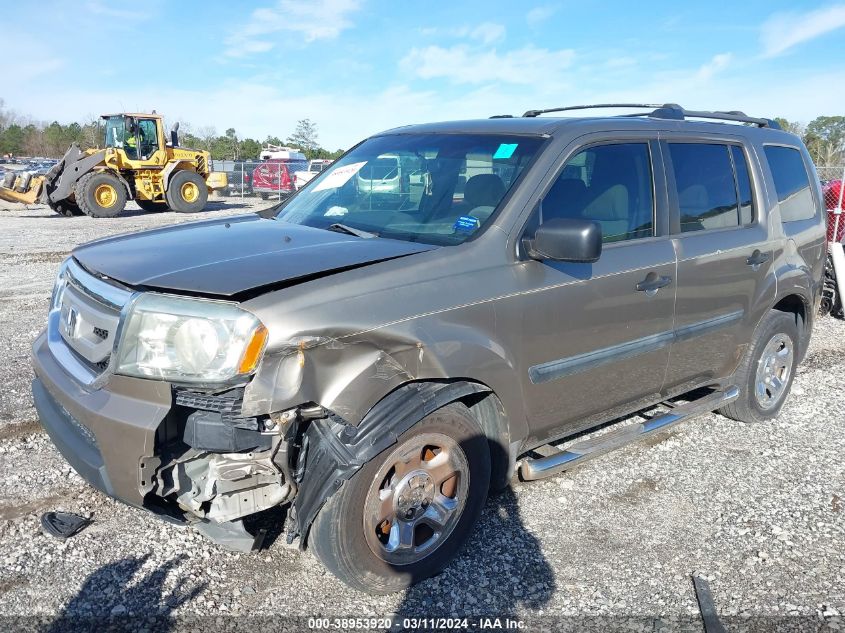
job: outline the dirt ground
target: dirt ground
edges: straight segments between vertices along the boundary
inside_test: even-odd
[[[845,627],[840,617],[845,607],[845,323],[828,318],[818,323],[807,359],[798,371],[793,392],[779,420],[763,425],[746,425],[712,414],[683,423],[651,441],[625,447],[571,472],[533,484],[514,481],[508,491],[489,500],[471,544],[445,572],[401,594],[380,597],[358,594],[329,575],[310,553],[288,548],[277,538],[259,553],[239,554],[224,551],[189,529],[179,529],[97,493],[75,474],[39,428],[30,393],[30,345],[45,322],[49,296],[58,265],[76,244],[109,235],[198,219],[253,211],[266,202],[225,198],[196,215],[128,211],[118,219],[63,218],[38,205],[27,207],[0,202],[0,407],[0,622],[23,626],[40,616],[73,630],[90,618],[107,616],[150,630],[191,627],[202,619],[218,628],[256,628],[260,622],[289,623],[293,631],[317,627],[308,617],[391,617],[396,621],[433,615],[468,617],[468,627],[478,628],[485,616],[524,622],[524,630],[585,630],[702,630],[690,575],[697,570],[708,578],[717,609],[730,631],[751,623],[759,630],[789,630]],[[46,510],[66,510],[92,516],[94,524],[67,542],[42,535],[38,518]]]

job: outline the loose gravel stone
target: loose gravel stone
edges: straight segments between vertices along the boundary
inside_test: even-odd
[[[132,619],[138,630],[161,630],[161,618],[175,618],[188,630],[203,615],[208,628],[238,628],[237,613],[258,616],[482,616],[522,618],[545,630],[639,630],[648,631],[701,630],[690,574],[697,571],[708,579],[718,611],[723,618],[769,618],[764,623],[823,624],[830,630],[845,630],[841,616],[845,608],[845,431],[845,323],[830,318],[819,321],[807,357],[797,372],[794,390],[779,419],[765,425],[745,425],[712,413],[682,424],[646,442],[628,446],[555,478],[531,483],[514,482],[506,492],[490,498],[468,547],[442,574],[398,595],[372,597],[354,592],[326,573],[310,552],[284,547],[280,539],[269,538],[267,550],[247,555],[223,551],[189,529],[175,527],[94,491],[70,468],[39,427],[30,394],[30,346],[45,321],[50,292],[58,265],[75,245],[99,237],[174,223],[251,211],[265,204],[253,199],[227,199],[196,215],[128,212],[117,219],[63,218],[38,205],[23,207],[0,202],[0,378],[0,574],[0,616]],[[93,517],[94,524],[65,542],[42,535],[38,517],[47,510],[63,510]]]

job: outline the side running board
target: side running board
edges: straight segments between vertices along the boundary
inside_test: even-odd
[[[711,393],[701,398],[674,408],[667,412],[656,416],[645,422],[623,426],[600,436],[577,442],[561,450],[548,445],[535,450],[546,455],[542,457],[522,459],[520,469],[521,479],[529,481],[545,478],[573,468],[590,459],[637,440],[682,421],[717,409],[737,399],[740,394],[739,387],[731,386],[722,391]]]

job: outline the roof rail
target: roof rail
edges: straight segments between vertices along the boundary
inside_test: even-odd
[[[669,103],[660,105],[654,104],[616,103],[570,106],[538,110],[530,110],[524,113],[522,117],[536,117],[544,113],[601,108],[655,108],[650,112],[629,114],[621,116],[633,117],[644,116],[663,119],[682,120],[689,118],[698,118],[716,120],[732,121],[755,124],[760,127],[766,127],[774,129],[781,129],[779,124],[772,119],[751,117],[740,111],[708,111],[686,110],[677,104]]]

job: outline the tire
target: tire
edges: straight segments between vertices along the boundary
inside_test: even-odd
[[[375,594],[393,593],[438,573],[451,562],[471,534],[486,500],[490,477],[490,457],[487,439],[466,407],[454,402],[430,414],[399,437],[396,443],[368,462],[326,502],[314,521],[308,540],[317,557],[335,576],[354,589]],[[413,527],[405,532],[412,547],[395,547],[402,524]],[[439,532],[429,520],[442,512]],[[400,521],[399,513],[405,513],[405,519],[414,515],[412,520]],[[446,461],[438,458],[445,453]]]
[[[83,215],[83,213],[76,203],[68,199],[57,202],[50,202],[49,205],[54,212],[65,217],[70,217]]]
[[[177,172],[170,178],[166,193],[167,206],[174,211],[185,213],[201,212],[205,208],[208,198],[208,190],[203,178],[195,172],[187,170],[182,170]]]
[[[124,210],[127,200],[127,192],[120,180],[114,175],[108,172],[99,171],[85,174],[77,182],[75,186],[75,197],[77,205],[87,215],[94,217],[114,217],[118,215]]]
[[[734,382],[741,390],[739,398],[718,411],[724,415],[735,420],[751,423],[765,422],[778,416],[788,396],[794,377],[799,355],[800,338],[795,314],[771,310],[757,327],[751,345],[733,377]]]
[[[135,203],[144,211],[151,212],[161,212],[168,211],[169,209],[166,203],[154,202],[149,200],[145,200],[135,199]]]

